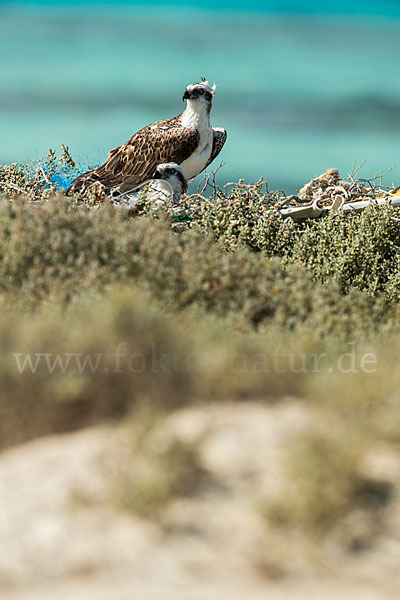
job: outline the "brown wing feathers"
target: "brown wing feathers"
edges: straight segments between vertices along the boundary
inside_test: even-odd
[[[227,133],[225,129],[221,128],[214,128],[213,142],[213,146],[210,158],[205,168],[205,170],[218,155],[221,151],[226,141],[227,137]]]
[[[184,128],[180,124],[179,116],[175,118],[155,123],[144,128],[132,136],[125,144],[110,151],[107,161],[95,170],[84,174],[75,179],[68,191],[75,191],[85,188],[95,182],[99,182],[108,189],[118,185],[122,192],[138,185],[152,176],[158,164],[169,162],[175,162],[179,164],[189,157],[198,145],[200,137],[197,130]]]

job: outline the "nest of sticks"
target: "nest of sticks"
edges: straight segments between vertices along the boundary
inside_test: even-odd
[[[400,185],[396,188],[382,185],[383,177],[389,173],[391,169],[385,172],[380,172],[371,179],[363,179],[356,177],[362,165],[356,169],[354,167],[352,173],[345,179],[341,178],[338,169],[332,168],[312,180],[302,187],[297,195],[287,196],[282,203],[287,207],[295,207],[313,205],[322,208],[329,208],[336,202],[341,199],[343,205],[347,203],[354,203],[364,201],[370,202],[382,197],[394,195],[400,190]]]

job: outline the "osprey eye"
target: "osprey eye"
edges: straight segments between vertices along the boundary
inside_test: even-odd
[[[197,95],[202,95],[204,94],[204,90],[201,88],[200,88],[197,93],[199,94]]]
[[[176,173],[176,170],[173,168],[168,168],[168,173],[172,175]]]

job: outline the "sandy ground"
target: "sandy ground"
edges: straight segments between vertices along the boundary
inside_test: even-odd
[[[91,429],[72,434],[47,437],[7,451],[0,455],[0,597],[4,600],[114,600],[150,599],[199,600],[238,600],[243,598],[279,600],[346,599],[374,600],[398,597],[400,590],[400,502],[393,501],[387,525],[373,547],[361,553],[349,553],[339,546],[307,548],[296,534],[289,539],[267,528],[257,508],[261,500],[274,495],[283,483],[282,457],[290,438],[307,425],[307,416],[300,403],[289,401],[273,406],[250,404],[194,408],[180,411],[168,418],[164,427],[175,435],[188,438],[207,432],[202,448],[202,462],[212,476],[212,482],[195,496],[172,501],[164,510],[161,523],[117,510],[106,501],[108,482],[104,466],[115,431],[108,428]],[[90,502],[83,502],[78,499],[83,492]]]

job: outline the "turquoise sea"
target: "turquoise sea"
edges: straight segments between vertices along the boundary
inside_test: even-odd
[[[132,133],[152,121],[177,114],[183,107],[181,97],[186,85],[205,76],[218,85],[211,121],[227,128],[229,137],[221,158],[226,164],[218,175],[220,183],[241,177],[252,181],[264,176],[273,188],[283,188],[291,192],[318,173],[335,166],[344,174],[365,160],[361,176],[368,177],[394,166],[385,183],[400,183],[400,2],[336,2],[334,7],[322,7],[317,2],[219,2],[151,4],[82,2],[69,3],[39,2],[0,3],[0,163],[36,159],[64,143],[83,163],[103,162],[108,150],[124,142]]]

